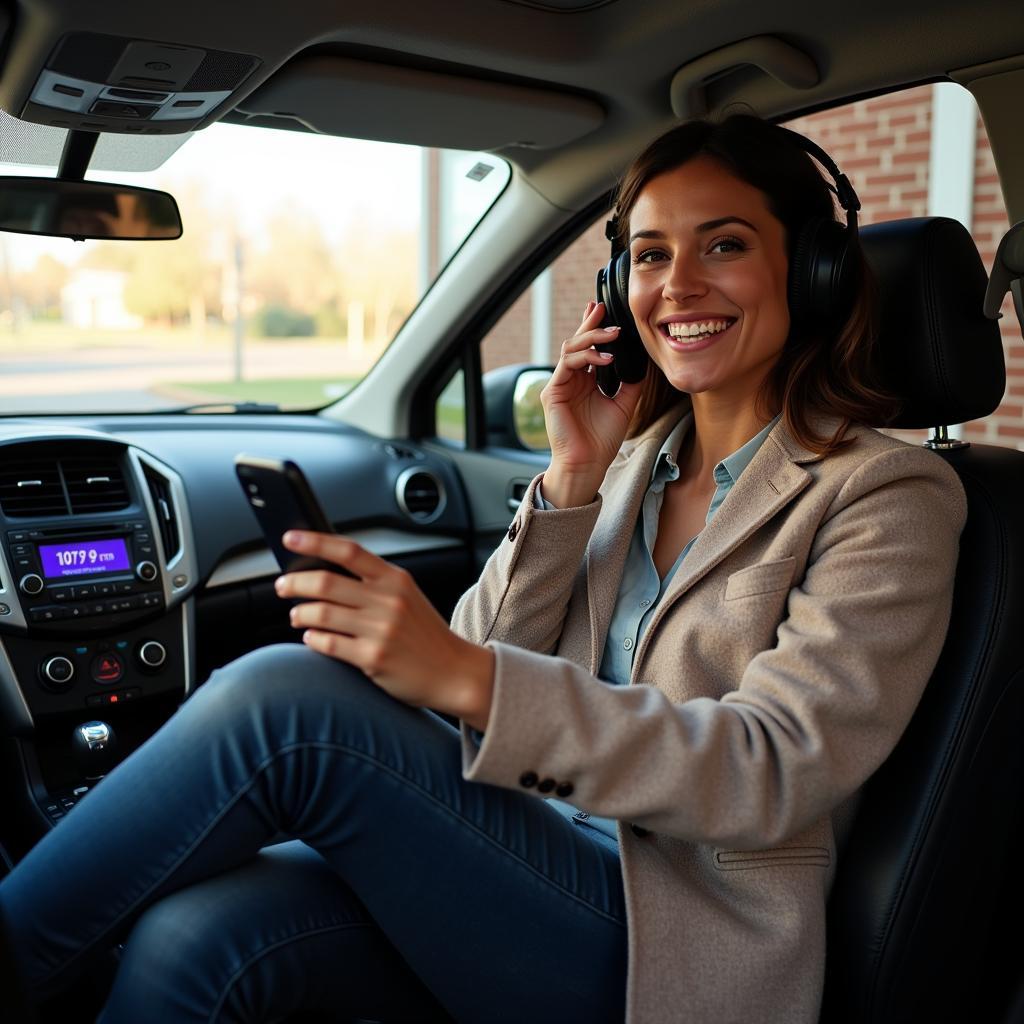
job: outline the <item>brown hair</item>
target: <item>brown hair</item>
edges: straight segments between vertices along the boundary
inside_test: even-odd
[[[845,448],[853,439],[843,437],[852,421],[881,425],[891,422],[899,411],[900,399],[884,390],[875,372],[876,305],[873,279],[859,246],[854,246],[858,283],[850,310],[839,311],[833,323],[791,328],[779,358],[766,375],[754,401],[759,416],[766,421],[780,408],[790,433],[800,445],[821,455]],[[750,114],[734,114],[719,122],[697,120],[678,125],[651,143],[626,171],[616,195],[617,246],[628,247],[630,215],[641,191],[654,177],[677,168],[701,154],[715,160],[736,177],[764,193],[771,211],[784,227],[792,267],[793,247],[802,227],[813,218],[837,219],[832,189],[811,158],[790,135],[770,123]],[[679,400],[680,394],[651,360],[628,436],[639,435]],[[831,438],[817,436],[809,423],[811,411],[841,416],[842,422]]]

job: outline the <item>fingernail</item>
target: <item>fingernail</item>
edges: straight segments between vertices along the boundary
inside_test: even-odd
[[[618,326],[611,326],[603,328],[605,333],[611,333],[618,332],[621,328]]]
[[[289,546],[298,547],[304,546],[305,542],[305,535],[298,531],[290,530],[284,534],[283,539],[284,543]]]
[[[610,352],[600,352],[599,355],[602,358],[608,360],[614,358],[614,354]]]

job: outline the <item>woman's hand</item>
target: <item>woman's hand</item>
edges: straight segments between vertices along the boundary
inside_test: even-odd
[[[592,367],[606,365],[614,360],[592,346],[618,339],[619,328],[599,329],[604,313],[604,304],[589,302],[577,333],[562,344],[560,359],[550,380],[540,394],[552,457],[551,465],[544,475],[544,497],[559,507],[586,504],[592,500],[624,438],[641,392],[641,384],[622,384],[614,398],[609,398],[600,392]]]
[[[485,730],[493,691],[494,653],[455,634],[441,618],[407,571],[382,559],[343,536],[291,530],[282,537],[287,549],[339,565],[358,576],[357,580],[325,569],[284,574],[274,584],[279,597],[306,599],[289,611],[293,627],[304,629],[302,640],[312,649],[360,668],[370,679],[397,699],[415,706],[424,706],[459,717],[475,728]]]

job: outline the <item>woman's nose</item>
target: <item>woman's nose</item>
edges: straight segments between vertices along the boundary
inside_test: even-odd
[[[667,301],[682,302],[689,298],[706,294],[707,286],[703,265],[697,256],[686,253],[677,253],[672,260],[663,288],[663,296]]]

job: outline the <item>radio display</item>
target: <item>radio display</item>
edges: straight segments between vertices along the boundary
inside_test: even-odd
[[[57,544],[41,544],[38,548],[44,574],[45,578],[63,578],[129,571],[131,567],[130,557],[124,539],[112,538]]]

